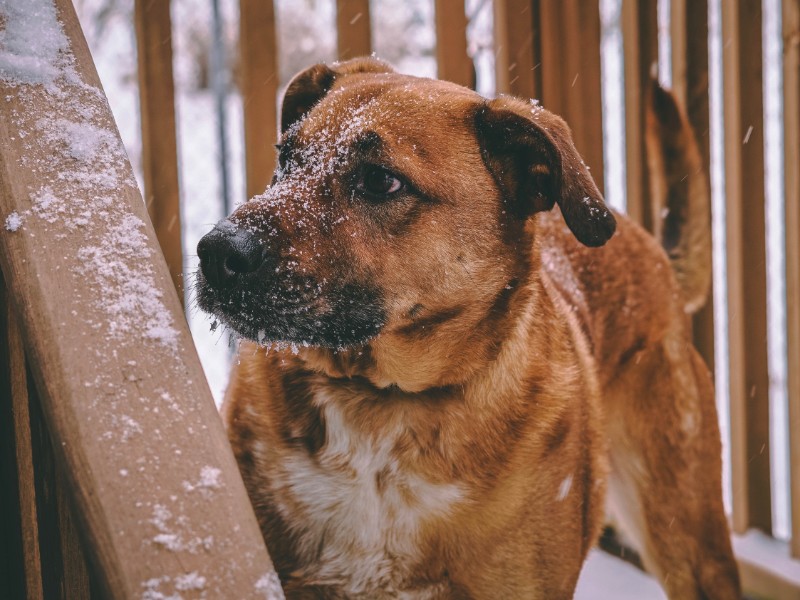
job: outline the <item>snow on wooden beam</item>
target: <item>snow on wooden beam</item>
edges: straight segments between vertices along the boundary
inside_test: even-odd
[[[30,0],[0,6],[0,26],[6,31],[0,54],[0,264],[21,322],[26,347],[49,432],[105,595],[110,598],[165,597],[179,593],[182,597],[281,598],[280,588],[192,343],[170,275],[159,248],[70,0]]]

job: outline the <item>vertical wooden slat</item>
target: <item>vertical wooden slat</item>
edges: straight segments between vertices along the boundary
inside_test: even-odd
[[[707,179],[710,183],[709,85],[708,40],[708,0],[671,0],[672,78],[672,89],[686,108],[700,148]],[[709,289],[707,303],[693,318],[693,335],[695,345],[713,373],[714,367],[714,327],[713,290]],[[709,228],[712,221],[709,217]]]
[[[278,67],[274,4],[272,0],[240,0],[240,52],[242,75],[242,92],[244,108],[246,187],[248,197],[262,193],[270,182],[275,165],[276,156],[274,146],[278,133],[277,117]]]
[[[652,208],[648,200],[650,194],[647,170],[646,148],[644,133],[646,127],[644,104],[652,66],[658,62],[658,41],[657,0],[622,0],[622,25],[624,56],[625,98],[626,166],[627,213],[652,232]]]
[[[44,598],[39,543],[30,422],[28,406],[27,379],[22,338],[13,309],[10,304],[3,279],[0,273],[0,413],[2,437],[0,444],[3,449],[2,482],[4,499],[3,536],[0,545],[5,553],[4,566],[10,570],[4,581],[4,593],[7,597],[34,600]]]
[[[603,162],[603,141],[600,45],[601,28],[598,2],[587,2],[579,0],[564,0],[557,2],[541,2],[539,12],[541,39],[542,82],[541,99],[544,107],[562,116],[571,128],[576,147],[586,162],[600,190],[604,191]]]
[[[467,53],[467,41],[466,30],[468,22],[466,17],[464,0],[435,0],[436,42],[436,51],[438,71],[438,78],[450,81],[471,88],[475,88],[475,75],[473,63]]]
[[[733,0],[722,3],[724,134],[725,159],[728,309],[733,505],[733,528],[739,534],[752,527],[771,532],[771,507],[769,443],[769,382],[767,352],[767,327],[765,213],[762,80],[762,25],[761,0]]]
[[[146,205],[160,245],[170,271],[171,278],[183,302],[183,274],[180,206],[172,57],[170,0],[135,0],[135,15],[138,57],[138,70],[142,133],[142,158]]]
[[[370,55],[372,51],[369,0],[337,0],[337,37],[338,59],[343,60],[355,57]]]
[[[83,550],[78,539],[69,504],[65,494],[63,478],[58,472],[51,440],[47,430],[37,394],[29,372],[27,399],[29,397],[30,437],[35,475],[35,494],[43,589],[45,598],[63,598],[71,600],[82,600],[91,598],[89,577]]]
[[[542,89],[541,78],[541,65],[539,0],[494,0],[494,16],[496,67],[496,92],[512,94],[525,98],[539,98]]]
[[[786,273],[787,347],[789,415],[791,519],[792,523],[791,549],[793,557],[800,558],[800,371],[798,367],[800,363],[800,168],[800,67],[800,3],[796,0],[783,0],[783,17],[784,61],[783,68],[784,90],[784,146]]]

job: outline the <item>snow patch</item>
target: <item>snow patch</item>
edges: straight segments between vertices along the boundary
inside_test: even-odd
[[[267,600],[284,600],[284,594],[277,574],[273,570],[263,575],[255,584],[255,590],[261,594]]]
[[[57,12],[53,0],[27,0],[23,2],[0,2],[0,20],[6,24],[0,31],[0,79],[10,86],[41,84],[52,88],[57,78],[64,75],[75,77],[73,65],[74,60],[69,50],[69,44],[62,27],[57,18]]]
[[[0,81],[16,89],[17,107],[10,111],[25,152],[18,168],[36,175],[30,179],[39,182],[29,190],[31,203],[30,209],[9,215],[5,224],[7,231],[18,231],[25,217],[35,217],[54,228],[43,230],[57,240],[76,236],[81,265],[73,269],[73,289],[64,291],[78,297],[87,283],[99,291],[95,306],[105,318],[100,322],[86,320],[93,327],[103,327],[107,336],[123,343],[128,339],[145,338],[177,351],[178,332],[163,301],[152,264],[154,258],[141,219],[116,207],[119,190],[133,189],[137,186],[127,165],[127,156],[111,121],[106,117],[108,106],[101,90],[82,82],[75,69],[75,60],[53,0],[0,1]],[[48,113],[26,109],[44,102],[54,108]]]
[[[22,225],[23,219],[17,212],[11,212],[7,217],[5,221],[5,227],[7,231],[11,232],[15,232],[19,230]]]
[[[199,491],[208,494],[210,490],[220,488],[221,484],[220,480],[221,470],[217,468],[209,466],[205,466],[201,468],[200,478],[197,482],[193,483],[186,481],[182,482],[183,488],[188,492]]]
[[[195,571],[175,578],[175,588],[182,591],[197,590],[201,590],[205,588],[206,582],[206,578],[200,575]]]
[[[208,551],[212,549],[214,541],[213,536],[202,537],[182,532],[178,529],[187,526],[186,518],[181,516],[174,517],[172,512],[162,504],[156,504],[153,508],[153,517],[149,520],[159,532],[152,539],[153,543],[173,552],[187,552],[191,554],[196,554],[203,550]]]

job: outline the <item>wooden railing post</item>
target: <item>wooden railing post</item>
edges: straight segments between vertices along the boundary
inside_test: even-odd
[[[0,272],[0,481],[3,513],[2,532],[0,539],[0,553],[9,558],[3,564],[9,569],[2,579],[3,591],[11,598],[27,598],[31,600],[40,600],[44,597],[39,542],[27,378],[22,336],[18,326],[16,315],[10,303],[2,274]]]
[[[783,31],[784,49],[783,53],[784,111],[784,143],[786,278],[787,342],[790,464],[790,498],[792,529],[791,545],[792,555],[800,559],[800,368],[800,267],[800,168],[800,67],[800,4],[795,0],[783,0]]]
[[[723,76],[727,273],[733,508],[733,529],[740,534],[752,527],[771,533],[770,451],[769,444],[769,379],[767,353],[767,288],[766,263],[762,77],[762,17],[760,0],[733,0],[722,3]]]
[[[649,202],[650,192],[647,168],[646,147],[644,133],[646,125],[645,111],[646,91],[649,85],[652,66],[658,62],[658,43],[657,0],[622,0],[622,25],[624,56],[625,98],[626,166],[627,213],[650,231],[653,231],[653,208]]]
[[[177,148],[171,32],[170,0],[135,0],[135,8],[142,135],[142,158],[146,204],[162,251],[168,265],[173,283],[183,302],[183,266]]]
[[[278,67],[278,54],[276,37],[274,4],[272,0],[240,0],[240,55],[242,71],[242,95],[244,106],[246,189],[248,198],[264,192],[271,179],[275,167],[276,155],[274,145],[277,141],[278,131],[277,119]]]
[[[539,30],[541,38],[541,91],[540,98],[544,107],[562,116],[570,126],[576,147],[591,171],[593,177],[600,190],[604,192],[603,133],[600,45],[601,30],[599,2],[586,2],[582,0],[561,0],[557,2],[539,2]]]
[[[700,148],[708,184],[708,193],[710,198],[710,118],[709,107],[708,0],[671,0],[672,78],[672,88],[687,110],[689,121],[693,128]],[[706,304],[693,318],[693,333],[694,343],[710,370],[714,372],[714,322],[713,289],[709,288]],[[709,214],[709,228],[712,220]]]
[[[337,44],[339,61],[360,56],[369,56],[372,51],[370,13],[369,0],[337,0]]]
[[[474,89],[475,85],[475,73],[473,64],[467,52],[467,40],[466,29],[468,24],[464,0],[435,0],[436,42],[436,51],[438,70],[438,78],[450,81]]]
[[[180,303],[161,253],[70,0],[38,0],[37,27],[50,42],[46,49],[20,43],[14,49],[22,64],[38,64],[41,71],[11,67],[0,74],[0,231],[0,265],[21,326],[27,356],[60,475],[65,483],[103,598],[170,597],[180,592],[184,598],[283,598],[281,589],[188,331]],[[3,25],[7,31],[24,31],[26,20],[13,12]],[[55,524],[63,532],[65,513],[60,513]],[[70,545],[60,548],[62,556],[76,553]],[[85,577],[70,569],[73,581],[85,581]]]
[[[541,37],[539,0],[494,0],[495,58],[496,92],[512,94],[524,98],[540,98],[542,92]]]

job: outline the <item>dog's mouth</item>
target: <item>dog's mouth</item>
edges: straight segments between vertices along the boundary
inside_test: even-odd
[[[224,223],[202,238],[198,246],[200,265],[196,275],[196,299],[199,307],[212,315],[238,335],[262,344],[277,342],[334,349],[343,349],[364,344],[377,335],[385,323],[385,313],[379,291],[363,283],[318,281],[314,277],[300,275],[289,265],[280,265],[251,233]]]

